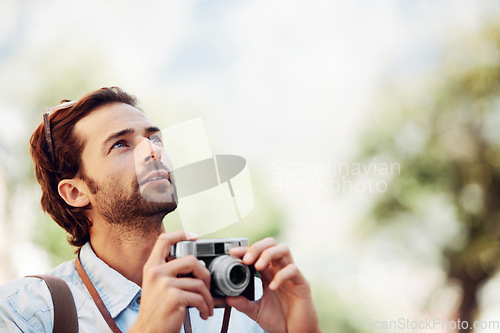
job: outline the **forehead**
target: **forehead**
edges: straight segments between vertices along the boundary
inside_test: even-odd
[[[140,132],[143,129],[152,125],[151,123],[140,110],[130,105],[122,103],[115,103],[102,106],[94,110],[88,115],[81,119],[75,126],[75,134],[84,140],[86,147],[89,143],[98,144],[102,144],[108,136],[124,129],[133,129]]]

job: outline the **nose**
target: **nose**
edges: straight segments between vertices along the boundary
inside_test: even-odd
[[[149,139],[143,138],[137,146],[135,150],[135,155],[136,163],[140,163],[141,159],[145,163],[152,161],[150,160],[159,161],[162,159],[162,152],[161,148],[157,145],[152,143]]]
[[[146,139],[148,150],[149,154],[146,155],[145,160],[146,163],[150,161],[150,160],[154,160],[158,161],[161,160],[162,156],[161,148],[157,145]]]

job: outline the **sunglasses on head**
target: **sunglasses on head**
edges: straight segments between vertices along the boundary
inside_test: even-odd
[[[44,125],[45,137],[48,148],[49,156],[52,164],[54,164],[55,159],[50,127],[50,120],[49,118],[50,114],[61,109],[63,109],[74,106],[76,104],[77,100],[73,101],[71,101],[62,103],[56,106],[49,108],[46,109],[43,115],[43,121]]]

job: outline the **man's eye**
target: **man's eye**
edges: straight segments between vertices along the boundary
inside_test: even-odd
[[[162,140],[160,136],[156,135],[153,135],[149,137],[149,140],[153,143],[160,145],[162,145]]]
[[[119,140],[121,141],[118,141],[114,144],[113,145],[111,148],[111,149],[115,149],[125,147],[126,145],[126,144],[123,140]]]

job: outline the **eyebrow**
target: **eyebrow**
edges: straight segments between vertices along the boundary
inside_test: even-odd
[[[112,134],[104,141],[103,146],[106,147],[108,146],[110,142],[121,137],[125,135],[132,134],[136,131],[135,130],[131,128],[127,128]],[[155,126],[149,126],[151,127],[147,127],[144,131],[145,134],[148,134],[156,132],[160,132],[159,128]]]
[[[148,134],[156,132],[161,132],[159,128],[155,126],[150,126],[145,129],[145,134]]]
[[[128,128],[121,130],[112,134],[104,141],[103,146],[106,147],[108,146],[110,142],[121,137],[125,135],[131,134],[135,132],[135,130],[131,128]]]

